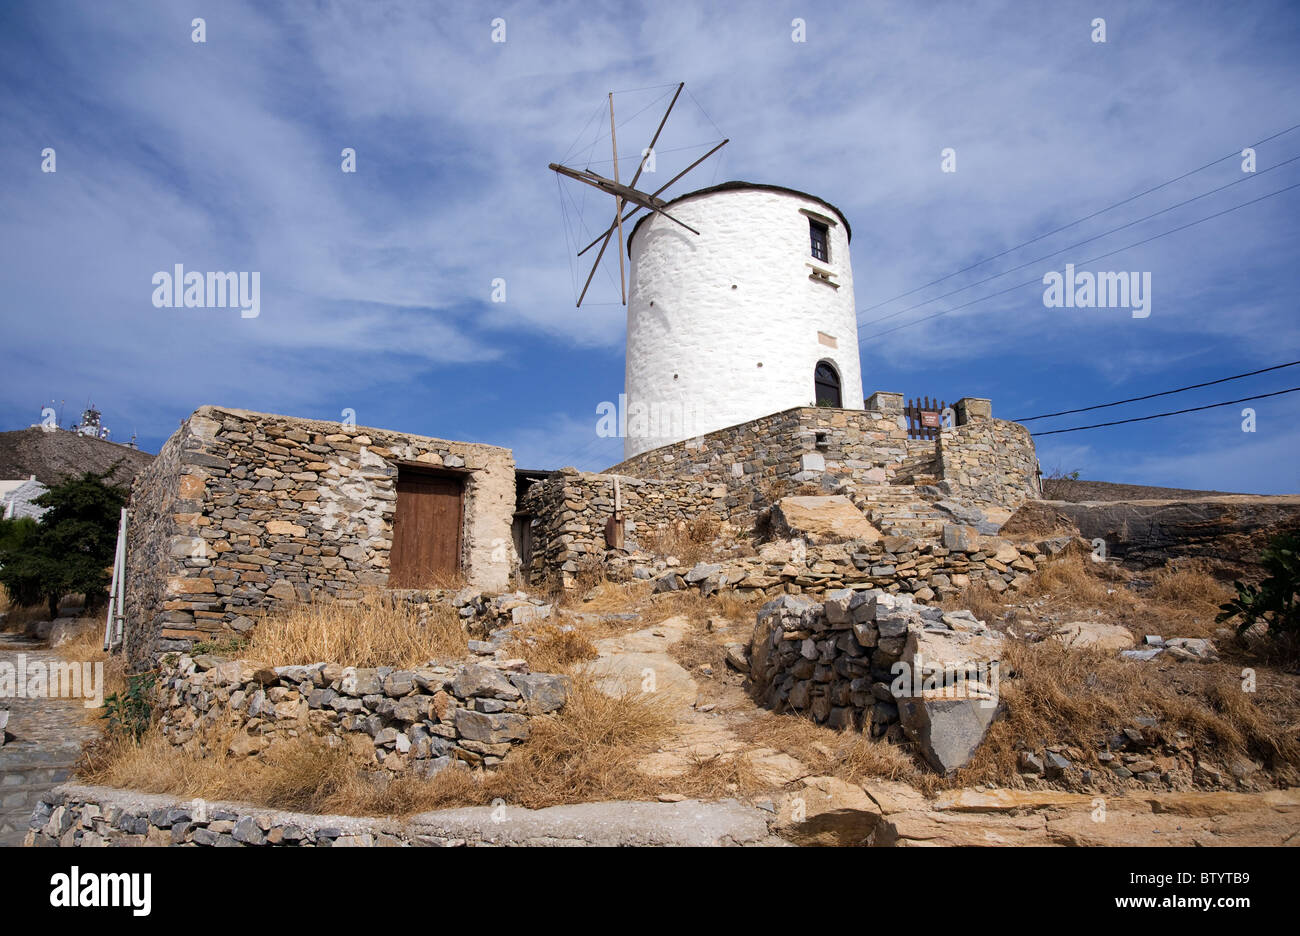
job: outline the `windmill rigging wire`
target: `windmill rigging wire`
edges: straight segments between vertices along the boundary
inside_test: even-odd
[[[578,146],[585,135],[592,122],[598,119],[603,108],[598,106],[592,115],[584,125],[559,161],[561,163],[565,163],[575,151]]]
[[[1014,419],[1010,421],[1021,423],[1058,416],[1095,410],[1179,393],[1227,382],[1298,365],[1300,361],[1293,361],[1245,373],[1178,388],[1112,402],[1030,417]]]
[[[862,327],[889,320],[929,304],[984,284],[1046,260],[1056,255],[1110,235],[1219,192],[1236,185],[1251,181],[1269,172],[1300,160],[1298,155],[1258,172],[1244,175],[1239,179],[1134,220],[1003,271],[881,317],[862,323]]]
[[[1032,433],[1034,437],[1066,433],[1144,421],[1195,412],[1257,400],[1279,396],[1300,391],[1299,387],[1196,407],[1145,416],[1113,421],[1104,423]]]
[[[1169,230],[1079,262],[1079,265],[1087,264],[1181,231],[1299,187],[1299,182]],[[977,298],[945,310],[866,336],[864,341],[917,325],[941,316],[1025,287],[1030,285],[1041,284],[1041,279],[1031,279],[991,294]]]
[[[666,91],[636,112],[616,124],[616,128],[622,128],[648,110],[669,96]],[[601,130],[596,137],[586,149],[588,160],[584,165],[588,168],[593,164],[589,159],[591,152],[595,146],[609,136],[609,132]],[[599,130],[602,125],[597,125]]]
[[[877,303],[863,310],[865,313],[961,274],[1028,245],[1070,228],[1209,168],[1229,159],[1239,157],[1239,153],[1235,151],[1200,167],[1189,171],[1064,225],[1013,246],[997,254],[992,255],[963,268],[910,290]],[[1256,147],[1300,128],[1300,123],[1268,136],[1250,146]]]

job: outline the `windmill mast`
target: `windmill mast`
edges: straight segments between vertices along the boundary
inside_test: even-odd
[[[621,196],[615,195],[615,221],[618,231],[618,252],[620,272],[620,282],[621,304],[626,305],[627,299],[626,295],[623,238],[622,210],[623,200]],[[611,133],[611,143],[613,155],[613,172],[615,185],[619,184],[619,170],[614,111],[613,92],[609,92],[609,102]]]
[[[579,257],[599,243],[600,247],[576,304],[580,308],[612,237],[617,233],[620,295],[622,304],[627,305],[627,279],[625,263],[623,222],[631,218],[640,210],[647,210],[660,215],[697,236],[701,233],[663,210],[668,202],[658,196],[676,182],[715,153],[730,140],[724,139],[650,195],[636,189],[648,157],[642,159],[629,184],[622,184],[619,170],[613,92],[609,92],[609,103],[612,153],[613,157],[613,179],[608,179],[588,169],[580,170],[550,162],[548,168],[560,175],[580,181],[612,196],[615,201],[615,216],[606,231],[577,253]],[[680,82],[650,142],[647,154],[652,152],[685,85]],[[624,204],[631,204],[631,210],[624,214]]]

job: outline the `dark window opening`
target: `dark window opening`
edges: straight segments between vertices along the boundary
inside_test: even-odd
[[[824,262],[829,262],[829,239],[827,226],[814,220],[810,220],[811,253],[814,258]]]
[[[828,361],[822,361],[817,364],[815,371],[815,397],[817,406],[838,408],[842,407],[840,378],[834,367]]]

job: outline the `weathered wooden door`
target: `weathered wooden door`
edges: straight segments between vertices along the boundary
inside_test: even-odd
[[[399,472],[390,565],[389,586],[397,588],[422,588],[449,581],[461,571],[461,534],[463,519],[463,480],[458,475],[426,472],[401,468]]]

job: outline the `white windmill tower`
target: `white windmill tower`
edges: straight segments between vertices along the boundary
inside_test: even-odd
[[[640,168],[628,186],[619,183],[615,141],[615,180],[552,163],[550,169],[613,194],[616,204],[615,222],[579,255],[600,243],[601,249],[578,299],[580,305],[607,245],[617,231],[620,251],[620,290],[627,306],[626,413],[625,457],[798,406],[818,405],[862,409],[863,401],[850,251],[851,227],[841,211],[820,197],[777,185],[730,181],[664,200],[657,196],[723,145],[718,145],[651,195],[635,190]],[[643,209],[648,211],[627,236],[631,275],[624,277],[622,223]],[[652,150],[668,117],[666,112],[651,143]],[[625,201],[636,207],[623,215]],[[611,138],[614,129],[611,93]]]

